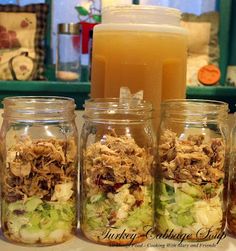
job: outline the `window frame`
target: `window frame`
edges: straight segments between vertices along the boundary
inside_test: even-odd
[[[221,86],[226,84],[226,80],[227,70],[229,59],[229,52],[230,32],[231,12],[232,0],[218,0],[217,3],[217,10],[219,11],[220,15],[219,37],[220,55],[219,65],[221,72],[221,77],[220,82]]]

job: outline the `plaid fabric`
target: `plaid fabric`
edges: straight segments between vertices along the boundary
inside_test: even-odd
[[[37,23],[35,41],[36,65],[36,70],[35,79],[40,80],[44,79],[43,72],[44,74],[44,66],[45,54],[44,43],[46,27],[47,22],[48,6],[47,4],[34,4],[30,5],[23,6],[13,5],[0,5],[0,12],[16,12],[35,13],[36,15]]]

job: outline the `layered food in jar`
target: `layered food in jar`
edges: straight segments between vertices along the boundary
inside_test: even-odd
[[[189,234],[189,239],[198,240],[202,240],[206,237],[213,238],[217,234],[224,230],[225,214],[224,201],[225,163],[225,156],[226,148],[224,140],[219,137],[212,138],[203,134],[190,134],[184,138],[178,137],[176,133],[167,129],[161,135],[159,147],[159,159],[160,163],[159,170],[161,174],[157,183],[157,189],[156,224],[158,232],[172,231],[177,234]]]
[[[230,235],[235,237],[236,235],[236,174],[235,176],[236,160],[235,147],[233,146],[230,160],[231,164],[231,175],[229,185],[228,201],[227,220],[227,231]]]
[[[153,206],[152,199],[153,179],[152,170],[154,163],[154,157],[150,149],[145,149],[144,147],[140,147],[132,137],[123,135],[119,136],[113,131],[103,135],[102,138],[87,146],[83,151],[81,195],[82,200],[81,219],[81,227],[82,231],[87,238],[95,242],[112,245],[127,245],[139,242],[145,240],[145,226],[153,224]]]
[[[17,139],[15,144],[6,148],[6,160],[4,164],[2,176],[2,228],[5,237],[11,241],[28,244],[37,244],[48,245],[63,242],[71,237],[77,226],[77,214],[76,210],[77,196],[77,146],[74,138],[68,138],[64,140],[60,140],[55,138],[47,139],[32,139],[28,136],[22,136]]]

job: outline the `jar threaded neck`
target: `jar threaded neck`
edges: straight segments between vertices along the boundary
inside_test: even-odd
[[[215,122],[219,120],[223,121],[227,119],[228,111],[228,104],[224,102],[212,100],[188,99],[190,100],[170,100],[164,101],[161,105],[161,109],[162,117],[172,120],[179,121],[184,121],[188,120],[188,122]]]
[[[85,102],[85,109],[84,118],[88,120],[93,120],[102,122],[121,123],[127,123],[127,121],[134,122],[142,122],[147,120],[152,119],[152,104],[146,101],[141,100],[137,99],[133,99],[105,98],[98,98],[96,99],[90,99]]]
[[[8,97],[3,99],[4,110],[3,117],[8,119],[30,121],[40,121],[53,120],[51,121],[58,120],[73,120],[75,116],[74,114],[75,104],[74,100],[71,98],[52,96],[39,97],[39,96],[19,96],[15,97]]]

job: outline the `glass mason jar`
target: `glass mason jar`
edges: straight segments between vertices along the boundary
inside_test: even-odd
[[[227,129],[226,125],[228,106],[226,103],[216,101],[200,100],[170,100],[162,103],[161,120],[158,144],[158,174],[156,184],[156,206],[155,210],[156,216],[156,228],[159,233],[170,233],[170,238],[181,239],[185,233],[186,239],[200,241],[215,238],[216,234],[222,234],[225,225],[228,172],[226,168],[227,160]]]
[[[153,226],[153,202],[152,198],[153,192],[153,170],[155,163],[155,138],[153,133],[151,116],[152,108],[151,104],[144,101],[132,99],[96,99],[85,102],[85,122],[82,130],[81,139],[81,169],[80,204],[81,208],[80,215],[80,224],[82,232],[87,238],[95,242],[110,245],[127,245],[142,242],[145,238],[145,226],[149,225]]]
[[[236,125],[235,123],[231,132],[231,138],[230,136],[231,142],[230,163],[230,172],[229,185],[228,202],[227,221],[227,231],[231,236],[236,237]],[[234,116],[236,115],[235,113]]]
[[[57,51],[56,72],[56,76],[58,80],[69,81],[75,81],[80,79],[81,70],[80,57],[81,42],[80,29],[80,23],[73,23],[65,24],[67,23],[62,23],[58,25],[57,46]]]
[[[1,207],[2,211],[1,222],[3,234],[8,240],[19,243],[25,244],[48,245],[63,242],[70,238],[76,229],[77,225],[77,173],[78,169],[77,152],[77,133],[74,110],[75,106],[73,99],[57,97],[10,97],[3,100],[4,105],[3,122],[0,135],[1,145],[1,175],[2,203]]]

